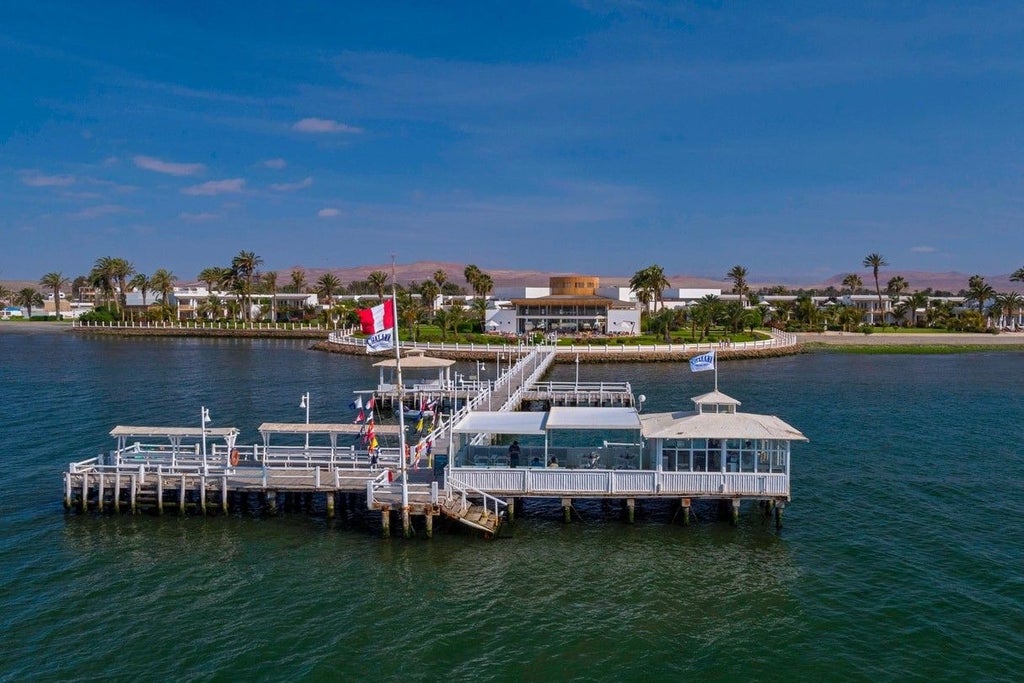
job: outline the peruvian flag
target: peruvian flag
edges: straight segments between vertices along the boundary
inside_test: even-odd
[[[392,329],[394,325],[394,303],[391,299],[381,304],[368,309],[360,309],[358,313],[360,320],[362,332],[368,335],[372,335],[383,331]]]
[[[362,309],[358,311],[362,332],[369,335],[366,340],[366,349],[368,353],[394,348],[394,335],[395,315],[394,300],[388,300],[381,304],[368,309]]]

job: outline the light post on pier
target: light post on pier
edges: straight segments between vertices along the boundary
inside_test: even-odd
[[[206,465],[207,455],[207,449],[206,436],[207,424],[211,422],[208,409],[205,407],[201,407],[201,425],[202,453],[204,465]]]
[[[310,396],[309,392],[307,392],[301,396],[299,408],[305,408],[305,422],[307,426],[307,431],[305,435],[305,449],[308,450],[309,446],[309,437],[308,426],[310,422]]]

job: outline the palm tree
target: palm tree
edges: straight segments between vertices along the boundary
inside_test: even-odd
[[[969,280],[969,286],[967,295],[964,300],[973,302],[977,304],[979,313],[983,312],[985,302],[994,296],[996,292],[992,286],[986,283],[984,277],[977,275],[973,275]]]
[[[917,312],[920,308],[924,308],[927,316],[927,312],[929,301],[929,297],[923,292],[918,291],[911,295],[910,296],[907,301],[912,320],[912,325],[916,327],[917,326],[918,318]]]
[[[1014,291],[1006,293],[1000,293],[995,295],[994,300],[994,308],[997,308],[1000,313],[999,327],[1008,326],[1010,321],[1014,319],[1014,315],[1024,301],[1020,294]]]
[[[169,297],[173,292],[174,287],[177,277],[171,272],[166,269],[161,268],[156,271],[150,279],[150,287],[161,294],[161,303],[165,306],[169,305]]]
[[[253,289],[253,280],[257,275],[259,266],[263,264],[263,259],[251,251],[242,250],[232,260],[231,269],[236,279],[243,281],[245,285],[241,292],[243,300],[243,316],[246,321],[251,320],[251,296]]]
[[[127,259],[118,257],[111,259],[111,273],[117,284],[119,295],[119,300],[122,320],[124,319],[126,304],[128,281],[136,271],[134,267]]]
[[[212,293],[215,287],[224,281],[224,269],[220,267],[214,266],[205,268],[198,274],[197,279],[206,285],[208,294]]]
[[[14,295],[14,291],[0,284],[0,303],[6,304],[11,300]]]
[[[325,273],[316,281],[317,294],[325,299],[325,311],[331,307],[333,294],[341,288],[341,282],[336,276],[330,273]]]
[[[1015,271],[1011,274],[1009,279],[1012,281],[1024,282],[1024,266]]]
[[[389,275],[384,271],[378,270],[370,273],[367,277],[367,281],[374,289],[377,293],[379,302],[383,302],[385,288],[389,279]]]
[[[909,286],[909,285],[903,276],[895,276],[888,281],[887,286],[887,293],[896,299],[898,299],[902,291],[906,290]]]
[[[61,302],[60,295],[62,287],[69,283],[68,278],[64,277],[61,272],[51,272],[43,275],[39,282],[40,286],[49,287],[53,292],[56,320],[61,320],[62,318],[60,307]]]
[[[290,275],[291,283],[294,293],[304,293],[307,287],[307,283],[305,279],[305,271],[298,269],[292,271]]]
[[[655,291],[651,283],[652,278],[649,266],[635,272],[629,283],[631,290],[636,296],[639,303],[643,306],[645,314],[650,318],[651,312],[650,303],[656,299]]]
[[[487,303],[486,299],[478,298],[473,300],[471,307],[471,311],[473,312],[474,316],[479,322],[481,331],[487,332],[484,325],[486,319]]]
[[[141,293],[143,308],[147,308],[147,295],[152,288],[152,279],[142,273],[137,273],[129,282],[129,287],[133,290],[137,290]]]
[[[743,305],[745,296],[749,289],[746,279],[747,273],[747,269],[740,265],[736,265],[727,273],[726,277],[733,280],[733,292],[740,294],[740,304]]]
[[[475,292],[475,283],[482,271],[474,264],[468,264],[464,270],[464,277],[467,283]]]
[[[433,279],[427,279],[419,286],[418,291],[421,296],[421,300],[428,308],[431,313],[434,312],[436,300],[440,292],[440,287]]]
[[[114,259],[111,257],[100,257],[95,262],[89,276],[90,283],[101,293],[104,306],[109,306],[113,297],[115,278],[113,272],[114,268],[113,263]],[[116,299],[114,299],[115,303],[115,312],[117,308]]]
[[[443,294],[445,283],[449,280],[447,273],[442,269],[437,269],[433,274],[432,279],[437,285],[439,292]]]
[[[451,329],[458,335],[459,333],[459,329],[466,320],[466,311],[459,302],[448,309],[447,316],[447,322]]]
[[[850,289],[850,294],[852,295],[863,286],[863,282],[859,275],[855,274],[849,274],[842,281],[842,286]]]
[[[71,282],[71,293],[73,298],[78,301],[82,301],[83,293],[83,289],[89,287],[89,279],[85,276],[79,275]]]
[[[489,274],[482,272],[479,273],[473,286],[475,294],[481,299],[485,299],[493,290],[494,283],[492,278]]]
[[[871,253],[863,259],[862,265],[867,268],[871,267],[876,286],[876,292],[878,299],[878,303],[879,313],[882,317],[882,322],[884,326],[884,319],[883,306],[879,281],[879,269],[884,266],[888,265],[883,256],[877,253]]]
[[[44,303],[41,293],[32,288],[23,288],[16,293],[14,299],[14,304],[25,307],[28,313],[27,318],[31,320],[33,307],[42,307]]]
[[[271,271],[264,274],[263,279],[263,287],[271,296],[271,304],[270,311],[271,321],[277,323],[277,295],[278,287],[277,283],[278,275],[277,271]]]
[[[690,311],[690,317],[692,329],[694,333],[698,325],[701,329],[700,342],[710,333],[711,327],[717,322],[720,314],[721,304],[720,298],[712,294],[708,294],[691,306]]]

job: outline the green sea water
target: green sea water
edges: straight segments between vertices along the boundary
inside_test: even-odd
[[[200,405],[209,407],[215,426],[238,426],[250,444],[261,421],[301,421],[300,395],[311,392],[313,421],[348,420],[351,390],[376,383],[369,359],[311,352],[299,341],[112,339],[0,329],[0,679],[5,680],[818,680],[1020,680],[1024,657],[1024,354],[1003,352],[939,356],[865,356],[819,354],[722,364],[719,385],[752,412],[777,414],[811,438],[793,451],[793,496],[781,534],[764,525],[755,509],[745,509],[736,529],[703,506],[693,527],[674,525],[669,504],[642,503],[637,524],[627,525],[598,504],[580,505],[582,519],[565,526],[557,503],[530,502],[510,538],[485,541],[456,527],[439,528],[434,538],[381,540],[359,521],[292,513],[270,518],[244,513],[208,518],[64,514],[60,474],[68,463],[109,449],[114,424],[197,425]],[[685,364],[580,366],[581,381],[630,380],[653,412],[689,407],[689,398],[710,389],[711,373],[690,374]],[[557,367],[553,378],[572,379],[575,367]]]

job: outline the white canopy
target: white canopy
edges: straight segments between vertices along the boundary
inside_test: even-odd
[[[551,408],[546,425],[547,431],[563,430],[640,430],[641,426],[639,415],[633,407],[574,407],[556,406]]]
[[[204,431],[201,427],[162,427],[140,426],[124,426],[118,425],[110,432],[110,436],[117,438],[148,437],[156,437],[181,439],[182,438],[202,438]],[[205,431],[206,436],[211,437],[227,438],[237,436],[239,432],[238,428],[230,427],[213,428],[209,427]]]
[[[549,414],[543,412],[509,412],[487,411],[475,411],[469,413],[452,428],[452,433],[480,433],[526,435],[541,435],[545,433],[544,424]]]
[[[740,413],[712,413],[674,412],[641,415],[640,419],[644,438],[675,439],[712,438],[717,439],[771,439],[795,441],[804,441],[808,440],[800,431],[774,416]]]
[[[360,424],[340,423],[262,423],[258,430],[263,434],[337,434],[358,435],[363,428]],[[397,425],[375,425],[375,432],[379,434],[398,434],[400,430]]]
[[[543,434],[549,431],[564,430],[641,430],[640,419],[634,408],[620,407],[567,407],[555,406],[548,412],[517,412],[475,411],[468,414],[453,427],[454,433],[528,434]]]

